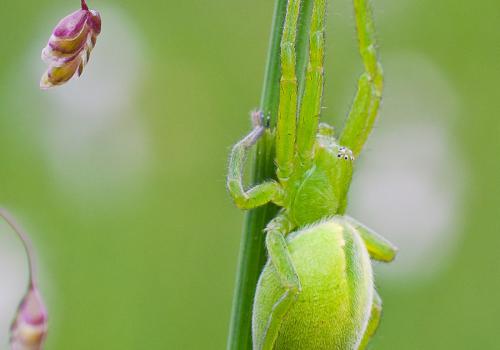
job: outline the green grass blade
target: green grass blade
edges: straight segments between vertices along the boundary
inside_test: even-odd
[[[275,216],[277,209],[274,205],[267,205],[250,211],[246,214],[242,239],[241,243],[236,283],[232,310],[227,348],[229,350],[252,350],[251,327],[251,321],[252,307],[257,281],[266,259],[263,230],[268,222]],[[276,0],[268,55],[260,107],[266,117],[268,117],[271,128],[275,127],[279,100],[280,58],[280,43],[283,23],[285,15],[287,0]],[[257,146],[257,150],[253,165],[253,183],[259,183],[275,177],[274,156],[274,136],[267,132]],[[302,73],[307,52],[307,42],[310,17],[311,0],[305,0],[299,29],[297,33],[297,51],[299,72],[298,76],[300,88],[303,77]]]

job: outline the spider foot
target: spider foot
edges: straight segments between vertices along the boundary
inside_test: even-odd
[[[354,161],[355,158],[354,157],[353,152],[349,149],[343,146],[339,147],[337,157],[337,158],[341,159]]]

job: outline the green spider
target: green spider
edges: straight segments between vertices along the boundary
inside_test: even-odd
[[[381,317],[381,300],[374,288],[372,268],[370,258],[386,262],[393,261],[397,249],[387,241],[354,219],[345,215],[348,190],[351,182],[355,157],[359,155],[376,119],[381,99],[383,81],[381,67],[377,60],[374,25],[368,0],[353,0],[360,55],[365,69],[359,80],[357,92],[345,125],[338,139],[334,137],[333,128],[319,121],[323,88],[324,35],[326,0],[314,0],[309,41],[309,51],[303,95],[298,99],[295,44],[298,18],[301,6],[301,0],[289,0],[281,40],[281,73],[279,103],[275,140],[277,181],[271,180],[245,190],[243,183],[244,164],[249,150],[265,132],[261,113],[253,113],[254,129],[233,148],[230,159],[227,186],[237,206],[243,209],[251,209],[271,202],[283,208],[266,226],[266,245],[269,259],[259,279],[253,308],[252,333],[254,350],[286,349],[319,350],[323,349],[356,350],[364,349],[377,328]]]

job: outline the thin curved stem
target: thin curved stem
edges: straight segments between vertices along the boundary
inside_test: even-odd
[[[14,231],[21,242],[25,251],[28,260],[29,280],[29,286],[30,288],[35,286],[36,278],[36,272],[34,260],[34,255],[32,247],[31,241],[28,236],[21,228],[13,218],[6,209],[0,208],[0,216],[12,229]]]

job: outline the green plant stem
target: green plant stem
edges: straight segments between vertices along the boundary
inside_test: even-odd
[[[272,205],[266,205],[247,212],[245,216],[244,228],[240,248],[237,276],[231,316],[227,350],[252,350],[251,325],[252,305],[258,278],[266,259],[264,243],[264,234],[263,230],[268,221],[276,214],[277,208]],[[264,115],[270,118],[271,127],[275,125],[279,96],[279,72],[280,46],[281,31],[286,9],[287,0],[276,0],[270,43],[260,108]],[[267,131],[257,145],[257,150],[253,165],[253,183],[258,183],[268,178],[274,177],[274,137]]]
[[[229,350],[252,350],[251,332],[252,308],[257,281],[266,259],[264,229],[268,222],[276,215],[277,207],[270,204],[251,210],[246,214],[238,264],[237,277],[234,295],[227,348]],[[279,101],[280,61],[280,44],[283,22],[285,17],[287,0],[276,0],[271,35],[260,108],[266,118],[269,117],[270,129],[274,129]],[[257,150],[253,164],[253,177],[252,182],[256,184],[275,177],[274,154],[274,135],[270,132],[266,132],[257,146]],[[303,0],[299,29],[297,33],[297,60],[299,87],[299,91],[302,91],[303,72],[305,67],[307,48],[307,40],[309,29],[309,16],[312,6],[312,0]]]

